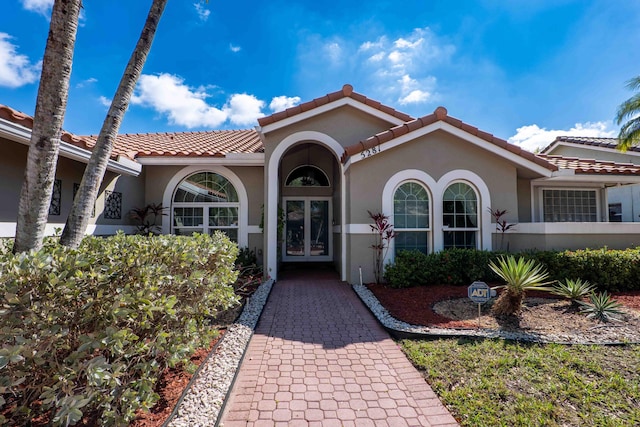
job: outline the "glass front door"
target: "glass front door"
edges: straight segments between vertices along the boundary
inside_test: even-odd
[[[330,211],[330,199],[314,198],[292,198],[283,200],[285,207],[285,222],[283,256],[283,261],[326,261],[331,260],[330,233],[329,228],[331,224]]]

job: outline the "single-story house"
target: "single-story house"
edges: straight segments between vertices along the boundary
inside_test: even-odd
[[[506,240],[511,250],[598,247],[622,248],[640,245],[640,225],[632,222],[615,223],[610,220],[611,189],[640,183],[640,165],[635,164],[636,149],[623,154],[606,146],[607,156],[598,156],[601,145],[560,138],[539,154],[533,154],[455,118],[442,107],[423,117],[414,118],[353,91],[347,84],[341,90],[260,119],[254,129],[119,135],[96,206],[89,233],[111,234],[120,228],[132,233],[136,227],[127,214],[132,208],[158,202],[169,209],[162,219],[162,232],[178,234],[222,230],[241,246],[256,250],[267,275],[276,278],[282,262],[332,262],[343,280],[357,283],[361,267],[364,281],[373,279],[373,238],[368,211],[386,213],[398,234],[391,242],[387,262],[401,249],[416,249],[426,252],[455,248],[501,249]],[[0,106],[0,191],[5,201],[0,208],[0,236],[11,237],[15,232],[18,200],[33,119],[7,106]],[[49,219],[50,231],[63,225],[96,137],[64,133]],[[516,225],[502,238],[489,211],[506,210],[505,220]]]

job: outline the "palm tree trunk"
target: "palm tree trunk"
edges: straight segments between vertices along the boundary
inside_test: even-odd
[[[60,143],[61,131],[65,113],[79,16],[82,0],[56,0],[53,6],[49,32],[45,50],[27,161],[19,203],[15,241],[13,251],[16,253],[41,249],[48,216]]]
[[[86,168],[64,229],[61,238],[61,244],[71,247],[78,247],[86,231],[94,202],[105,173],[106,169],[121,122],[128,107],[133,91],[141,73],[149,52],[161,17],[168,0],[154,0],[138,42],[131,56],[113,99],[110,107],[98,137],[89,162]]]

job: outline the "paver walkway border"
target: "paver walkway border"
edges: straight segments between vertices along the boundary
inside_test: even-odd
[[[360,300],[348,283],[322,277],[314,279],[296,279],[280,280],[275,284],[250,343],[222,415],[220,425],[225,427],[298,426],[318,427],[323,426],[458,426],[456,422],[420,374],[412,365],[396,344]]]

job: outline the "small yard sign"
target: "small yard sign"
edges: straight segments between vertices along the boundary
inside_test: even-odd
[[[473,302],[478,304],[478,328],[480,328],[481,304],[488,302],[492,297],[496,296],[496,291],[491,289],[486,283],[479,281],[474,281],[468,288],[468,296]]]
[[[485,283],[480,281],[474,281],[468,288],[468,297],[475,303],[481,304],[487,302],[496,295],[495,290],[491,290],[489,286]]]

